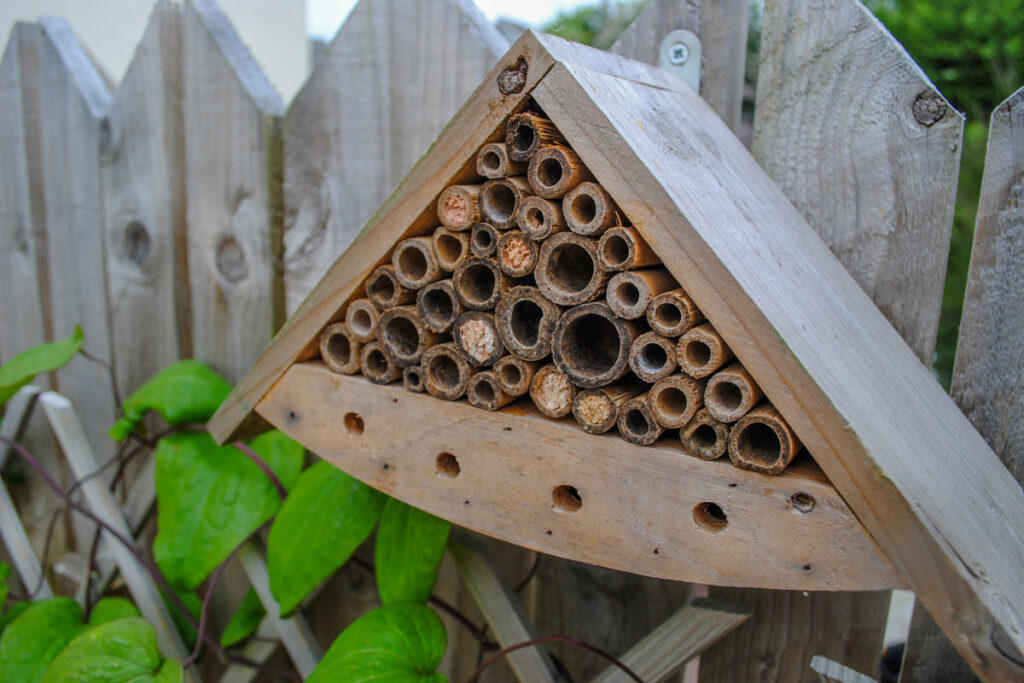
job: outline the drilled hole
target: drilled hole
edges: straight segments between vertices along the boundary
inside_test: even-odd
[[[353,412],[348,412],[343,417],[343,424],[347,432],[354,435],[361,435],[364,430],[364,422],[361,416]]]
[[[552,494],[553,507],[557,510],[563,512],[576,512],[582,508],[582,499],[576,488],[568,485],[559,485],[553,489]]]
[[[699,341],[691,341],[685,346],[684,355],[689,365],[694,368],[702,368],[710,362],[711,358],[711,349],[706,343]]]
[[[731,382],[727,381],[720,381],[712,388],[712,398],[717,404],[726,410],[731,411],[736,410],[742,404],[743,398],[743,394],[740,388]]]
[[[588,194],[582,193],[573,198],[570,209],[574,218],[579,225],[588,225],[594,221],[597,215],[597,206],[593,197]]]
[[[809,494],[801,492],[792,494],[791,499],[790,498],[793,508],[803,513],[807,513],[813,510],[816,504],[814,497]]]
[[[702,530],[713,533],[717,533],[723,531],[728,525],[728,521],[727,516],[723,510],[718,504],[711,502],[703,502],[694,507],[693,516],[696,525]]]
[[[562,166],[557,159],[547,158],[540,162],[537,169],[537,178],[541,185],[547,188],[554,188],[562,179],[564,174]]]
[[[439,477],[451,479],[457,477],[461,473],[461,469],[458,460],[453,454],[446,452],[441,452],[436,459],[436,472]]]
[[[339,334],[334,334],[329,337],[328,344],[328,350],[332,358],[342,365],[347,364],[351,358],[351,345],[349,340],[345,335]]]
[[[547,265],[546,273],[552,284],[560,290],[572,293],[582,292],[592,281],[595,270],[595,265],[591,256],[584,247],[571,243],[565,243],[553,249]]]
[[[683,414],[687,408],[687,399],[685,393],[678,389],[670,386],[663,389],[657,395],[656,404],[662,415],[675,418]]]
[[[630,251],[629,245],[625,239],[616,235],[612,235],[605,240],[602,249],[602,256],[605,262],[612,266],[621,266],[628,260]]]

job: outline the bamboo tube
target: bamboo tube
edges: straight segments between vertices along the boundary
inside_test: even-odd
[[[705,381],[693,379],[683,374],[675,374],[659,380],[650,390],[649,399],[654,416],[660,425],[667,429],[681,428],[689,423],[703,406]]]
[[[562,309],[547,299],[538,288],[527,286],[516,286],[501,296],[495,310],[498,329],[505,346],[515,355],[525,360],[537,361],[551,354],[551,344],[555,329],[562,314]]]
[[[672,374],[677,369],[675,341],[662,336],[654,332],[647,332],[636,338],[630,348],[629,355],[629,366],[640,379],[649,383],[654,383]]]
[[[601,267],[608,272],[615,272],[648,266],[659,265],[661,260],[633,227],[616,226],[610,228],[602,234],[598,247],[598,256]]]
[[[454,272],[452,280],[456,294],[464,307],[471,310],[488,310],[494,308],[501,295],[511,287],[511,280],[499,268],[495,260],[476,257],[470,257]]]
[[[709,323],[705,323],[689,330],[680,338],[677,347],[677,361],[681,369],[692,377],[698,379],[708,376],[721,367],[734,356],[732,352],[721,337]]]
[[[728,452],[733,464],[741,468],[774,475],[780,474],[789,464],[802,447],[801,443],[779,412],[769,402],[764,401],[735,423],[730,432],[728,440]]]
[[[361,364],[363,374],[369,379],[378,384],[387,384],[392,382],[401,375],[401,369],[390,360],[382,349],[379,341],[374,341],[363,346],[361,353]]]
[[[432,242],[435,258],[440,268],[448,272],[454,271],[470,253],[470,235],[464,232],[453,232],[442,226],[435,229],[432,236]]]
[[[321,357],[326,366],[334,372],[342,374],[354,374],[359,372],[361,344],[350,332],[345,324],[339,322],[327,326],[321,334],[319,345]]]
[[[480,220],[478,197],[481,189],[481,185],[452,185],[443,190],[439,197],[437,207],[437,215],[442,225],[452,231],[459,232],[467,230],[476,222]]]
[[[481,409],[493,411],[498,409],[513,401],[516,397],[503,392],[492,371],[483,371],[477,373],[470,378],[467,388],[467,397],[470,404]]]
[[[376,337],[376,327],[380,313],[368,298],[353,300],[346,310],[345,323],[352,338],[361,343],[368,343]]]
[[[446,400],[455,400],[459,398],[465,393],[469,379],[476,372],[452,343],[442,343],[431,347],[424,353],[420,366],[424,384],[427,392],[434,397]]]
[[[537,370],[531,382],[529,394],[531,399],[540,412],[550,417],[559,418],[566,416],[571,412],[577,389],[554,364],[548,364]]]
[[[618,379],[628,371],[628,359],[630,347],[638,335],[637,325],[631,321],[625,321],[616,317],[606,303],[594,302],[571,308],[563,314],[556,327],[552,343],[553,361],[562,373],[573,383],[584,388],[594,388],[606,385]]]
[[[494,364],[493,370],[499,386],[503,392],[516,397],[524,395],[528,393],[533,376],[542,365],[535,361],[527,361],[512,355],[505,355]]]
[[[463,307],[455,292],[451,279],[444,279],[429,284],[418,291],[416,302],[416,310],[426,329],[434,333],[443,334],[449,332],[456,319],[463,313]]]
[[[531,112],[524,112],[511,117],[508,124],[506,136],[506,150],[509,158],[515,161],[528,161],[533,154],[542,146],[563,142],[563,138],[554,125],[547,118]]]
[[[594,182],[587,181],[580,184],[564,196],[562,202],[563,215],[571,231],[581,235],[597,237],[617,223],[617,207],[612,199],[601,186]]]
[[[402,286],[395,274],[394,267],[387,263],[375,269],[365,283],[365,289],[367,296],[378,310],[383,310],[415,301],[416,294]]]
[[[498,231],[488,223],[479,222],[473,225],[471,234],[470,247],[473,254],[479,258],[486,258],[494,256],[497,251],[499,236]]]
[[[420,365],[415,365],[403,369],[403,385],[406,390],[418,393],[422,393],[425,389],[423,379],[422,371]]]
[[[554,303],[565,306],[572,306],[595,300],[604,292],[607,275],[598,265],[596,254],[597,240],[566,232],[554,235],[543,242],[534,275],[537,285],[543,294]]]
[[[660,294],[678,287],[674,278],[667,270],[661,268],[645,269],[620,272],[611,277],[608,283],[606,298],[608,303],[616,315],[628,319],[639,319],[644,317],[651,299]]]
[[[526,172],[527,166],[525,162],[511,160],[508,156],[505,142],[487,143],[478,152],[476,162],[476,169],[478,174],[489,179],[498,178],[513,175],[520,175]]]
[[[473,367],[488,367],[492,365],[503,355],[505,351],[493,314],[489,312],[471,311],[460,316],[453,327],[454,344]]]
[[[591,180],[592,176],[577,154],[569,148],[558,145],[550,145],[541,148],[531,157],[526,177],[534,193],[542,198],[549,199],[560,198],[582,182]]]
[[[654,296],[649,304],[646,314],[648,322],[653,330],[665,336],[674,337],[681,335],[700,322],[704,320],[704,315],[696,306],[690,297],[681,289],[677,289]]]
[[[530,238],[539,242],[545,240],[553,234],[567,230],[561,208],[561,204],[535,196],[531,196],[524,199],[520,207],[517,222],[521,230]]]
[[[728,448],[729,432],[728,426],[716,420],[704,409],[700,409],[686,425],[680,429],[680,438],[683,445],[689,454],[704,460],[715,460],[726,454]]]
[[[711,375],[705,388],[704,405],[711,415],[722,422],[731,423],[741,418],[757,405],[763,395],[762,390],[742,365],[737,362]]]
[[[657,441],[665,429],[656,420],[650,406],[647,394],[642,394],[623,403],[618,412],[617,425],[620,435],[631,443],[643,446],[650,445]]]
[[[498,230],[505,230],[515,226],[519,209],[524,198],[530,194],[530,188],[524,176],[513,176],[513,177],[493,179],[484,183],[478,196],[479,211],[484,221],[489,223]]]
[[[499,268],[505,273],[511,277],[517,278],[524,277],[532,273],[539,257],[540,248],[538,244],[529,238],[520,230],[510,230],[500,236],[498,242],[497,256]]]
[[[382,350],[397,367],[404,368],[417,364],[425,350],[439,341],[441,336],[428,330],[419,317],[414,306],[402,306],[386,310],[381,314],[378,324],[378,339]]]
[[[601,388],[581,390],[576,396],[573,402],[572,412],[581,428],[588,433],[595,434],[605,433],[616,425],[620,407],[626,402],[643,392],[646,385],[634,380],[618,382]]]
[[[432,239],[428,237],[416,237],[403,240],[395,247],[392,258],[395,276],[403,287],[414,290],[441,278],[443,273],[438,263],[433,250]]]

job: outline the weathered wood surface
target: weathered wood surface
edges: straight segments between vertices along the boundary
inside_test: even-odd
[[[822,683],[873,683],[875,679],[861,673],[856,670],[820,655],[816,655],[811,659],[810,666]]]

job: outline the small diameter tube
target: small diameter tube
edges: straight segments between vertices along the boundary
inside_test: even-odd
[[[500,269],[509,276],[515,278],[525,277],[531,274],[534,270],[539,257],[540,247],[536,242],[529,238],[520,230],[509,230],[501,235],[498,241],[497,258]]]
[[[631,227],[616,226],[609,229],[602,234],[598,247],[599,262],[602,268],[608,272],[616,272],[660,264],[660,260],[651,248],[635,229]]]
[[[721,367],[734,356],[732,352],[721,337],[710,324],[706,323],[689,330],[680,338],[677,347],[677,361],[681,369],[690,376],[698,379],[706,377]]]
[[[521,205],[517,219],[518,226],[530,238],[539,242],[544,240],[556,233],[567,230],[560,203],[533,196],[524,199]]]
[[[384,311],[381,315],[378,324],[378,340],[382,350],[396,367],[403,368],[417,364],[426,349],[440,341],[441,335],[429,331],[419,317],[414,306],[401,306]]]
[[[525,360],[537,361],[551,354],[551,344],[555,329],[562,314],[562,309],[547,299],[538,288],[527,286],[518,286],[510,289],[501,296],[496,306],[495,316],[499,332],[506,348],[517,356]]]
[[[577,389],[553,364],[542,366],[534,375],[530,387],[530,398],[538,409],[544,414],[550,417],[559,418],[566,416],[571,412]]]
[[[434,397],[446,400],[455,400],[461,397],[466,391],[469,379],[476,372],[452,343],[442,343],[431,347],[424,353],[420,366],[424,384],[427,392]]]
[[[496,362],[493,367],[493,372],[502,391],[512,396],[518,397],[528,393],[534,374],[541,367],[541,363],[534,361],[527,361],[512,355],[505,355]]]
[[[490,367],[503,355],[505,350],[498,331],[494,316],[491,312],[470,311],[459,317],[453,327],[454,344],[473,367]]]
[[[737,362],[715,373],[707,382],[704,398],[705,406],[712,416],[723,422],[729,423],[737,421],[755,407],[763,395],[762,390],[742,365]]]
[[[513,401],[516,397],[508,394],[502,390],[492,371],[483,371],[475,374],[469,380],[466,393],[469,403],[474,406],[486,410],[497,410]]]
[[[481,185],[452,185],[443,190],[439,197],[437,207],[437,216],[444,227],[456,232],[468,230],[474,223],[480,221],[478,198],[481,189]]]
[[[735,466],[772,475],[781,474],[802,447],[800,442],[788,424],[774,406],[764,401],[735,423],[730,432],[728,442],[729,456]]]
[[[392,263],[396,277],[403,287],[414,290],[441,278],[443,273],[438,263],[433,250],[432,239],[428,237],[416,237],[406,239],[398,243],[393,253]]]
[[[442,279],[427,285],[418,291],[416,302],[417,313],[423,324],[429,331],[440,334],[449,332],[456,319],[463,313],[463,307],[455,292],[451,279]]]
[[[390,360],[381,347],[380,342],[375,341],[363,346],[361,353],[361,363],[364,376],[378,384],[387,384],[393,382],[401,376],[402,370]]]
[[[452,279],[455,291],[460,301],[465,308],[472,310],[489,310],[495,307],[501,295],[511,287],[511,281],[506,274],[502,273],[495,260],[476,257],[469,257],[454,273]]]
[[[597,183],[588,181],[580,184],[563,197],[562,206],[564,217],[571,231],[581,235],[598,237],[609,228],[618,223],[617,216],[618,209],[611,197]]]
[[[620,408],[617,419],[617,425],[620,435],[629,442],[638,445],[645,446],[653,444],[660,437],[664,430],[656,420],[650,406],[647,394],[643,394],[625,402]]]
[[[483,220],[499,230],[505,230],[515,226],[519,209],[524,198],[530,194],[529,186],[525,178],[520,176],[490,180],[484,183],[478,196],[479,212]]]
[[[360,356],[362,344],[351,334],[344,323],[334,323],[326,327],[320,337],[319,347],[322,360],[329,369],[337,373],[350,375],[360,372]]]
[[[403,369],[403,386],[406,390],[417,393],[423,393],[425,389],[421,367],[418,365],[414,365]]]
[[[528,161],[537,150],[544,146],[564,143],[563,138],[551,121],[544,117],[531,112],[525,112],[512,116],[509,121],[506,134],[506,151],[510,159],[517,161]]]
[[[471,233],[470,246],[473,255],[479,258],[486,258],[494,256],[497,251],[499,237],[499,233],[494,227],[487,223],[483,222],[474,223]]]
[[[683,334],[696,325],[704,320],[704,316],[691,299],[682,289],[678,289],[660,294],[651,299],[646,312],[646,316],[651,329],[667,337],[677,337]]]
[[[560,198],[584,181],[592,180],[592,176],[579,157],[572,149],[558,145],[549,145],[541,148],[531,157],[526,177],[532,190],[537,196],[547,199],[555,199]]]
[[[677,369],[675,341],[662,336],[654,332],[647,332],[636,338],[630,348],[629,355],[629,365],[638,378],[652,384],[670,375]]]
[[[433,232],[432,241],[436,262],[441,269],[448,272],[454,271],[470,253],[470,235],[465,232],[453,232],[443,227],[439,227]]]
[[[574,416],[582,429],[590,434],[600,434],[608,431],[616,425],[620,407],[626,402],[642,393],[647,386],[637,381],[622,381],[601,388],[581,390],[575,397],[572,410]]]
[[[695,415],[703,406],[703,402],[705,381],[693,379],[683,374],[675,374],[658,381],[650,390],[649,401],[656,420],[667,429],[682,428],[693,419]]]
[[[399,281],[391,264],[378,266],[366,281],[365,286],[367,297],[378,310],[383,310],[415,301],[416,293],[404,287]]]
[[[565,312],[556,327],[552,343],[552,354],[554,362],[561,372],[573,383],[584,388],[594,388],[606,385],[618,379],[628,371],[629,350],[638,333],[636,324],[616,317],[605,303],[596,302],[575,307]]]
[[[476,161],[476,169],[478,174],[489,179],[498,178],[513,175],[521,175],[526,172],[527,166],[525,162],[511,160],[508,156],[505,142],[498,142],[485,144],[478,153]]]
[[[631,320],[643,318],[652,299],[659,294],[678,288],[674,278],[667,270],[661,268],[619,272],[612,276],[608,283],[606,297],[607,302],[618,316]]]
[[[376,327],[380,313],[368,298],[353,300],[346,310],[345,322],[351,336],[361,343],[368,343],[376,337]]]
[[[695,457],[705,460],[715,460],[725,455],[728,449],[729,431],[728,426],[712,417],[705,409],[700,409],[689,422],[680,429],[679,436],[685,450]]]
[[[543,241],[534,275],[538,287],[545,296],[554,303],[563,306],[572,306],[592,301],[604,294],[607,275],[599,266],[596,254],[597,240],[562,231]]]

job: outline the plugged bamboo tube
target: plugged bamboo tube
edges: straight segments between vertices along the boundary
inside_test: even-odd
[[[321,334],[319,345],[321,357],[326,366],[334,372],[342,374],[354,374],[360,371],[360,361],[361,343],[352,335],[345,324],[339,322],[327,326]]]
[[[630,320],[643,318],[651,300],[656,296],[677,287],[674,277],[666,270],[662,268],[646,269],[620,272],[612,276],[608,283],[606,297],[608,303],[616,315]]]
[[[774,406],[765,400],[732,426],[728,440],[728,450],[730,458],[737,467],[773,475],[779,474],[785,469],[802,447],[801,443],[788,424]]]
[[[392,263],[395,275],[402,286],[408,289],[414,290],[441,278],[443,273],[438,263],[433,250],[432,239],[428,237],[417,237],[405,239],[397,244],[392,256]]]
[[[505,355],[494,364],[493,370],[499,386],[503,392],[516,397],[524,395],[529,391],[532,379],[541,364],[535,361],[527,361],[512,355]]]
[[[680,338],[677,347],[677,361],[681,369],[692,377],[698,379],[708,376],[721,367],[734,356],[732,352],[721,337],[709,323],[705,323],[689,330]]]
[[[494,364],[505,352],[504,346],[501,340],[493,314],[489,312],[475,311],[470,311],[459,317],[453,327],[454,344],[473,367],[488,367]]]
[[[538,287],[544,295],[554,303],[565,306],[571,306],[593,301],[603,294],[608,275],[599,266],[596,255],[597,240],[567,232],[556,234],[543,242],[534,275]]]
[[[416,310],[425,327],[432,332],[442,334],[449,332],[456,319],[463,313],[463,307],[455,292],[451,279],[444,279],[429,284],[418,291],[416,302]]]
[[[386,310],[381,314],[378,324],[378,339],[382,350],[397,367],[404,368],[417,364],[425,350],[439,341],[442,336],[428,330],[419,317],[414,306],[402,306]]]
[[[540,148],[547,145],[563,143],[563,138],[554,125],[546,118],[531,112],[524,112],[511,117],[508,124],[506,136],[506,150],[510,160],[525,162]]]
[[[502,407],[513,401],[516,397],[503,392],[492,371],[483,371],[475,374],[469,380],[466,394],[470,404],[481,409],[493,411]]]
[[[361,353],[361,365],[364,376],[378,384],[388,384],[397,379],[401,374],[402,370],[391,361],[382,349],[379,341],[374,341],[363,346]]]
[[[351,336],[360,343],[368,343],[376,337],[376,328],[379,316],[379,312],[368,298],[353,300],[346,310],[345,323]]]
[[[645,385],[636,381],[623,381],[599,388],[582,390],[576,396],[573,402],[572,412],[581,428],[588,433],[595,434],[605,433],[616,425],[620,407],[625,403],[644,391]]]
[[[418,393],[421,393],[425,391],[421,366],[415,365],[403,369],[403,386],[406,390]]]
[[[464,232],[453,232],[443,227],[436,228],[432,236],[432,244],[436,261],[441,269],[448,272],[454,271],[470,253],[470,235]]]
[[[437,209],[437,215],[442,225],[452,231],[459,232],[467,230],[476,222],[480,221],[478,198],[482,185],[452,185],[443,190],[438,200]]]
[[[530,194],[530,188],[524,176],[513,176],[513,177],[493,179],[484,183],[478,196],[479,210],[483,220],[489,223],[498,230],[505,230],[515,226],[519,209],[524,198]]]
[[[629,366],[640,379],[649,383],[654,383],[672,374],[677,368],[675,341],[664,337],[654,332],[647,332],[636,338],[630,348],[629,355]]]
[[[420,366],[424,384],[427,392],[434,397],[446,400],[455,400],[461,397],[465,392],[470,378],[476,372],[452,343],[442,343],[431,347],[424,353]]]
[[[700,322],[704,320],[704,315],[696,306],[690,297],[681,289],[677,289],[655,296],[649,304],[646,314],[648,322],[653,330],[665,336],[672,337],[680,336]]]
[[[713,417],[723,422],[729,423],[737,421],[755,407],[763,395],[762,390],[742,365],[737,362],[715,373],[707,382],[704,399],[705,407]]]
[[[681,428],[688,424],[703,406],[705,380],[696,380],[683,374],[676,374],[664,378],[655,383],[649,393],[649,400],[655,418],[661,426],[667,429]]]
[[[598,256],[601,267],[608,272],[616,272],[660,264],[660,260],[647,243],[633,227],[616,226],[609,229],[602,234],[598,247]]]
[[[452,280],[456,294],[464,307],[471,310],[488,310],[494,308],[500,297],[511,285],[511,280],[500,269],[495,260],[476,257],[470,257],[454,272]]]
[[[515,355],[525,360],[537,361],[551,354],[551,344],[555,329],[562,314],[562,309],[554,304],[544,296],[538,288],[527,286],[518,286],[512,288],[502,295],[496,306],[495,313],[499,333],[506,347]]]
[[[501,235],[498,241],[497,256],[499,267],[502,271],[511,277],[518,278],[527,276],[534,271],[539,256],[540,248],[538,244],[529,238],[520,230],[510,230]]]
[[[478,174],[489,179],[498,178],[513,175],[520,175],[526,172],[527,166],[525,162],[511,160],[508,156],[506,145],[504,142],[486,144],[479,150],[476,161],[476,169]]]
[[[492,226],[487,223],[479,222],[473,225],[471,234],[470,247],[473,254],[479,258],[486,258],[494,256],[497,250],[499,235],[498,231]]]
[[[553,234],[567,230],[561,208],[561,204],[535,196],[531,196],[524,199],[520,207],[517,222],[521,230],[530,238],[538,242],[545,240]]]
[[[617,207],[611,198],[598,183],[588,181],[582,183],[569,192],[563,197],[562,206],[564,218],[571,231],[581,235],[597,237],[617,223]]]
[[[386,264],[375,269],[365,283],[365,289],[367,296],[378,310],[383,310],[415,301],[416,293],[404,287],[397,278],[393,266]]]
[[[541,148],[531,157],[526,177],[534,193],[542,198],[549,199],[560,198],[582,182],[591,180],[592,176],[579,157],[572,149],[558,145],[549,145]]]
[[[664,430],[655,418],[648,399],[648,394],[642,394],[627,401],[620,407],[616,423],[620,434],[624,439],[634,444],[643,446],[650,445],[657,441]]]
[[[571,412],[577,389],[555,365],[549,364],[537,370],[532,379],[529,392],[531,400],[542,413],[550,417],[559,418],[566,416]]]
[[[553,361],[562,373],[573,383],[584,388],[594,388],[606,385],[618,379],[628,371],[628,360],[630,347],[638,335],[637,325],[631,321],[626,321],[616,317],[606,303],[594,302],[571,308],[563,314],[556,327],[552,343]]]
[[[715,460],[725,455],[728,449],[729,431],[728,426],[712,417],[706,409],[700,409],[686,425],[680,429],[680,439],[687,452],[695,457],[705,460]]]

